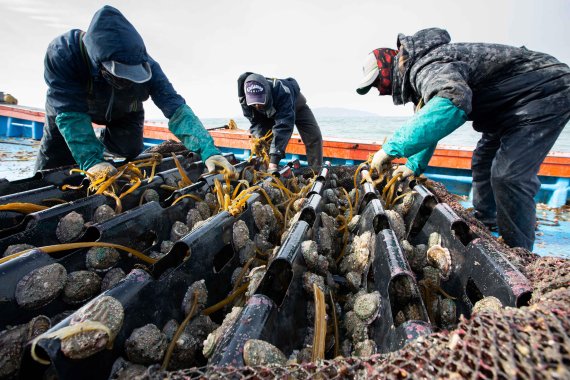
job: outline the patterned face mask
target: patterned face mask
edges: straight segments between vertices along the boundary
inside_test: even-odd
[[[398,51],[392,49],[384,48],[374,49],[373,52],[377,61],[379,71],[379,75],[373,85],[378,88],[380,95],[388,95],[392,94],[392,66],[393,58],[397,55]]]

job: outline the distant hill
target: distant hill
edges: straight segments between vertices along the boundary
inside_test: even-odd
[[[364,117],[377,116],[379,115],[369,112],[351,109],[331,107],[318,107],[314,108],[311,108],[316,118],[323,117]]]

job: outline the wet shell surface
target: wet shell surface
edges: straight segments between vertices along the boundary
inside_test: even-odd
[[[328,203],[323,206],[323,211],[327,214],[332,217],[337,217],[339,214],[339,209],[337,205],[337,204],[332,203]]]
[[[239,250],[239,254],[240,264],[244,265],[247,261],[255,256],[255,243],[252,241],[248,239],[244,244],[244,246]]]
[[[101,292],[103,292],[114,287],[117,284],[124,278],[126,277],[126,275],[122,268],[113,268],[106,273],[101,283]]]
[[[176,241],[186,235],[190,232],[190,228],[185,224],[179,221],[176,221],[173,225],[171,230],[170,239],[172,241]]]
[[[143,201],[144,203],[153,202],[151,201],[159,202],[160,201],[160,197],[157,191],[153,189],[148,189],[146,190],[145,190],[142,196],[143,197]]]
[[[28,341],[45,332],[51,327],[50,319],[45,316],[41,315],[34,318],[28,323],[15,326],[0,332],[0,379],[15,378],[20,367],[24,346]]]
[[[361,216],[359,215],[354,215],[348,224],[348,230],[353,233],[355,232],[359,224]]]
[[[116,336],[121,329],[124,317],[124,312],[122,304],[114,298],[109,296],[102,296],[80,309],[72,315],[69,325],[72,326],[83,322],[90,321],[98,322],[104,325],[110,330],[111,336],[102,330],[90,330],[82,332],[66,337],[61,340],[61,351],[67,357],[74,359],[82,359],[90,356],[104,349]]]
[[[394,210],[398,212],[402,217],[405,217],[411,209],[414,203],[415,197],[416,192],[412,191],[413,192],[408,192],[402,199],[399,203],[394,206]]]
[[[179,327],[179,323],[174,319],[170,319],[164,326],[162,330],[162,331],[165,335],[168,342],[170,342],[173,338],[176,332]]]
[[[319,275],[315,274],[311,272],[305,272],[303,275],[303,286],[306,292],[312,295],[314,291],[313,288],[313,284],[316,284],[322,291],[326,293],[325,282],[323,277]]]
[[[84,226],[85,222],[82,215],[74,211],[69,213],[60,220],[56,229],[56,235],[58,239],[62,243],[66,243],[72,241],[76,239],[80,236]]]
[[[283,353],[278,348],[271,344],[262,340],[250,339],[244,344],[243,353],[244,363],[248,366],[284,365],[286,363],[287,359]]]
[[[456,307],[455,302],[451,299],[446,298],[440,301],[440,323],[442,328],[448,328],[452,326],[456,323],[457,318],[456,317]]]
[[[165,240],[161,242],[160,249],[161,253],[166,254],[171,250],[175,243],[173,241],[167,240]]]
[[[346,279],[351,289],[355,290],[359,289],[362,281],[362,276],[360,273],[354,272],[350,272],[346,274]]]
[[[367,339],[366,340],[356,343],[355,347],[354,348],[354,356],[361,357],[369,357],[375,354],[376,354],[376,344],[373,340]]]
[[[375,319],[378,314],[380,307],[380,294],[376,290],[376,292],[365,294],[359,296],[355,299],[353,309],[355,314],[363,321],[367,323],[371,323]]]
[[[317,228],[316,241],[318,249],[318,253],[325,256],[330,256],[333,252],[333,238],[330,233],[328,229],[324,227]]]
[[[111,247],[93,247],[89,249],[86,255],[86,265],[87,269],[92,270],[99,272],[104,272],[108,270],[114,266],[119,260],[120,256],[119,252],[115,249]]]
[[[157,363],[162,360],[167,348],[167,342],[165,334],[160,331],[154,324],[148,324],[142,327],[134,329],[131,335],[125,342],[125,351],[129,360],[135,363],[148,365],[149,364]]]
[[[197,314],[204,309],[208,296],[208,292],[205,284],[205,280],[199,280],[190,285],[187,290],[183,299],[182,305],[182,309],[187,316],[191,311],[192,305],[194,302],[194,293],[196,293],[197,300],[196,306],[196,310],[194,314]]]
[[[270,205],[264,205],[260,202],[255,202],[252,206],[252,211],[255,224],[259,230],[260,230],[267,226],[271,231],[276,225],[276,219],[273,213],[273,211]]]
[[[406,227],[403,219],[400,214],[393,210],[385,210],[385,213],[388,218],[390,226],[396,235],[399,241],[400,240],[404,239],[406,234]]]
[[[27,244],[16,244],[8,246],[3,255],[3,257],[6,257],[16,253],[30,249],[36,248],[37,247]]]
[[[451,271],[452,262],[451,259],[451,255],[448,249],[437,244],[432,246],[428,249],[427,254],[428,263],[433,266],[439,269],[441,272],[442,279],[447,279]]]
[[[203,219],[200,212],[196,209],[190,209],[188,212],[186,219],[186,224],[191,231],[197,223],[203,220]]]
[[[109,379],[118,380],[128,380],[137,378],[144,375],[147,369],[145,366],[138,364],[131,363],[127,361],[120,356],[114,363],[112,367],[111,372]]]
[[[213,213],[214,212],[218,209],[219,206],[215,195],[211,193],[206,193],[204,200],[208,205],[210,207],[210,211]]]
[[[57,297],[64,289],[67,279],[67,271],[61,264],[55,263],[34,270],[23,277],[17,284],[15,292],[15,298],[18,305],[25,309],[33,309],[41,307],[49,303]]]
[[[105,204],[100,206],[95,210],[93,217],[93,222],[96,223],[102,223],[110,219],[116,215],[115,211],[108,205]]]
[[[203,347],[203,342],[210,333],[218,327],[208,316],[197,315],[184,330],[175,343],[174,349],[168,369],[181,369],[199,365],[199,353]]]
[[[242,307],[233,307],[231,311],[225,316],[223,321],[221,325],[216,329],[209,334],[206,339],[203,343],[203,353],[206,358],[210,357],[214,352],[217,345],[233,325],[238,319],[243,309]]]
[[[372,236],[371,232],[366,232],[359,236],[355,236],[354,240],[350,248],[349,254],[345,256],[341,262],[340,266],[341,272],[353,272],[362,273],[367,265],[368,265],[370,254],[373,250],[373,243],[371,238]]]
[[[204,220],[208,219],[211,215],[211,213],[210,206],[205,202],[196,202],[195,207],[196,210],[198,210],[203,220]]]
[[[234,247],[238,251],[242,249],[246,244],[249,239],[249,230],[246,224],[243,220],[239,220],[233,224],[232,236]]]
[[[64,301],[69,304],[78,304],[84,302],[93,297],[100,292],[101,286],[101,278],[96,273],[89,271],[77,271],[70,273],[67,277],[67,281],[63,291],[63,295],[62,297]]]
[[[485,311],[487,312],[492,311],[499,311],[503,306],[501,302],[498,298],[492,296],[488,296],[483,298],[476,302],[472,310],[472,313],[477,313]]]

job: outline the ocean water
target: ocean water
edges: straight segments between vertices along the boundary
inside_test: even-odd
[[[388,137],[408,119],[407,117],[381,117],[360,116],[358,117],[317,117],[323,136],[328,137],[345,138],[364,139],[381,143]],[[467,122],[451,134],[440,141],[439,144],[443,144],[474,148],[481,135],[472,128],[471,122]],[[570,122],[562,132],[551,151],[566,152],[570,152]],[[216,118],[201,119],[207,128],[222,126],[227,123],[230,119]],[[234,119],[240,129],[249,129],[249,123],[244,117]]]

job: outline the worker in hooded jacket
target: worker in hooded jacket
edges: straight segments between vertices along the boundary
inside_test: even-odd
[[[419,175],[425,170],[439,140],[451,133],[468,120],[472,120],[474,129],[483,133],[472,156],[474,215],[488,226],[496,225],[505,242],[512,247],[522,247],[532,251],[535,238],[536,211],[534,198],[540,187],[538,176],[539,167],[570,118],[570,68],[549,55],[520,47],[483,43],[451,43],[448,32],[437,27],[418,31],[414,36],[397,35],[397,50],[385,48],[377,49],[370,53],[365,62],[363,79],[357,89],[358,94],[365,94],[375,86],[381,95],[391,95],[396,105],[412,102],[416,107],[415,115],[399,128],[374,156],[371,165],[377,170],[387,167],[394,158],[407,157],[407,163],[395,170],[394,175],[401,173],[404,178]]]
[[[258,138],[264,137],[268,132],[273,131],[271,145],[269,151],[270,160],[268,172],[277,171],[280,160],[285,157],[285,151],[292,134],[295,124],[306,148],[307,162],[312,168],[317,169],[322,165],[323,157],[321,131],[304,95],[300,92],[300,88],[295,78],[278,79],[265,77],[255,73],[247,72],[238,77],[238,97],[242,108],[243,114],[251,123],[250,131],[252,135]]]
[[[140,154],[144,148],[143,143],[144,112],[142,102],[150,97],[169,121],[169,130],[178,137],[187,149],[199,153],[211,172],[217,166],[230,170],[235,170],[215,146],[213,140],[200,121],[167,79],[159,64],[148,55],[142,38],[130,22],[116,8],[105,6],[95,13],[87,32],[74,29],[54,39],[49,45],[45,58],[45,80],[48,86],[46,105],[46,120],[42,139],[36,163],[36,170],[48,169],[77,163],[81,169],[93,174],[115,172],[114,167],[103,159],[103,153],[105,148],[111,153],[130,159]],[[100,139],[97,138],[92,127],[92,122],[106,126]]]

